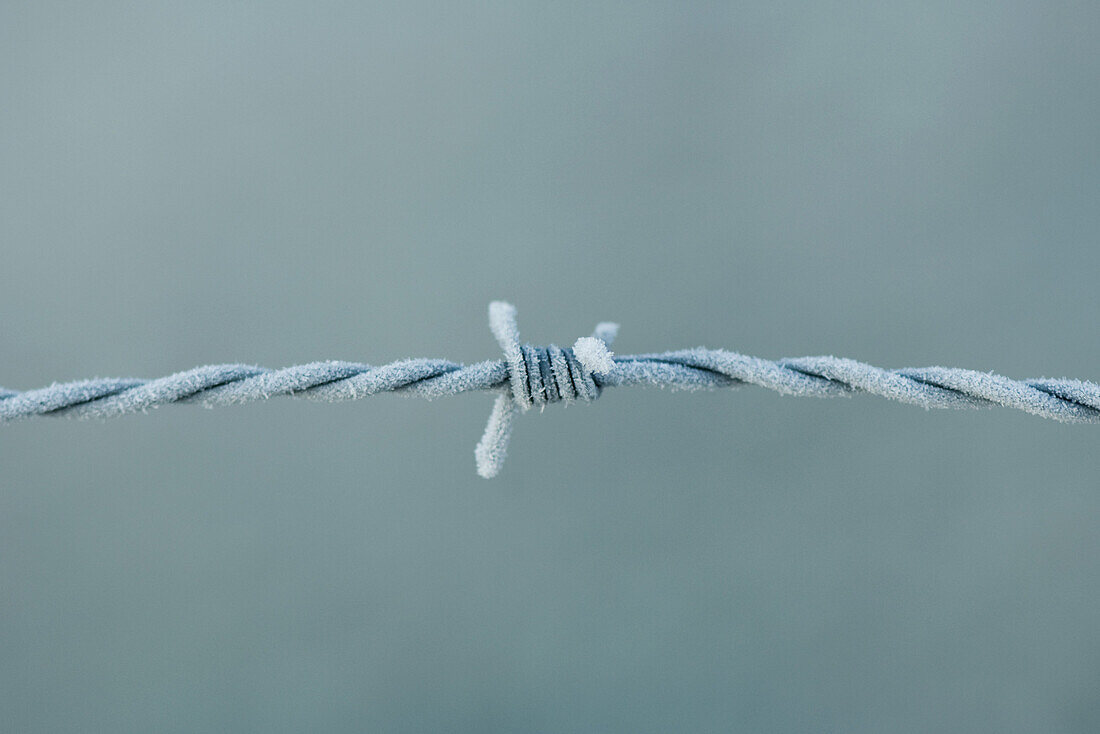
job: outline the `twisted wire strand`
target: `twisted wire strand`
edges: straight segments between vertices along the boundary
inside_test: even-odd
[[[991,373],[948,367],[884,369],[850,359],[825,356],[768,360],[727,351],[701,348],[617,357],[609,350],[619,327],[608,322],[598,324],[591,337],[581,337],[572,348],[520,344],[514,306],[499,301],[490,305],[490,325],[505,358],[464,365],[441,359],[410,359],[379,366],[339,361],[316,362],[276,370],[241,364],[209,365],[151,380],[108,378],[62,383],[23,392],[0,388],[0,424],[37,416],[108,418],[176,403],[197,403],[208,407],[245,403],[284,395],[330,402],[358,399],[385,392],[428,399],[472,391],[499,392],[484,435],[475,452],[480,475],[496,476],[503,463],[516,414],[557,402],[592,402],[607,387],[646,385],[694,390],[755,385],[789,395],[805,397],[842,397],[863,392],[927,408],[983,408],[997,405],[1068,423],[1100,423],[1100,384],[1072,379],[1012,379]]]

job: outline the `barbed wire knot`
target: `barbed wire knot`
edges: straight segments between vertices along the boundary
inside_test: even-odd
[[[555,345],[539,346],[520,343],[515,307],[503,301],[493,301],[489,307],[490,328],[502,350],[508,373],[507,384],[496,400],[481,440],[474,451],[480,477],[491,478],[498,474],[504,462],[517,408],[523,412],[537,406],[540,410],[553,403],[591,402],[599,397],[602,388],[596,376],[611,374],[616,367],[610,349],[619,328],[616,323],[602,322],[596,326],[592,336],[579,338],[572,348],[561,348]]]

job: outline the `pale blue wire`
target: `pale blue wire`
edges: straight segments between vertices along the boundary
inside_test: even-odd
[[[598,325],[592,337],[578,340],[574,348],[520,344],[514,306],[499,301],[490,305],[490,325],[506,358],[465,365],[437,359],[410,359],[379,366],[329,360],[275,370],[238,364],[204,366],[154,380],[109,378],[60,383],[23,393],[0,388],[0,424],[40,415],[103,419],[181,402],[212,406],[244,403],[286,394],[329,402],[353,400],[385,392],[429,398],[486,390],[499,392],[484,435],[475,452],[480,475],[494,477],[503,464],[515,414],[555,402],[592,401],[605,386],[648,385],[693,390],[753,384],[790,395],[812,397],[838,397],[864,392],[928,408],[980,408],[998,405],[1065,422],[1100,423],[1100,384],[1070,379],[1014,380],[995,374],[955,368],[935,367],[886,370],[852,360],[826,356],[768,360],[725,351],[700,348],[652,354],[612,357],[608,350],[619,327],[608,322]]]

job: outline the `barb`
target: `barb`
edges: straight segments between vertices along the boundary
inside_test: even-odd
[[[196,403],[209,407],[250,402],[283,395],[333,402],[358,399],[385,392],[430,399],[472,391],[495,391],[499,393],[475,455],[479,474],[489,478],[501,471],[516,414],[554,403],[592,402],[605,387],[651,385],[688,390],[712,389],[752,384],[789,395],[808,397],[841,397],[863,392],[927,408],[983,408],[998,405],[1069,423],[1100,423],[1100,384],[1070,379],[1014,380],[994,374],[956,368],[934,367],[887,370],[852,360],[833,357],[804,357],[772,361],[721,350],[696,349],[615,357],[610,350],[619,326],[607,322],[597,325],[592,336],[579,338],[572,348],[521,344],[513,305],[497,301],[490,305],[490,326],[505,358],[466,365],[438,359],[411,359],[380,366],[336,361],[310,363],[276,370],[239,364],[205,366],[154,380],[108,378],[76,381],[23,392],[0,388],[0,424],[36,416],[108,418],[176,403]]]

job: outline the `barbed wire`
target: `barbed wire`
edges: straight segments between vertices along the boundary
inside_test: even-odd
[[[475,451],[479,475],[494,477],[503,465],[516,413],[554,403],[591,402],[607,387],[649,385],[694,390],[756,385],[788,395],[810,397],[840,397],[862,392],[927,408],[976,408],[1003,406],[1070,423],[1100,423],[1100,384],[1072,379],[1012,379],[991,373],[948,367],[884,369],[850,359],[825,356],[768,360],[727,351],[701,348],[617,357],[610,350],[619,326],[608,322],[598,324],[591,336],[578,339],[571,348],[521,344],[514,306],[500,301],[489,304],[490,326],[505,358],[466,365],[439,359],[410,359],[379,366],[347,362],[325,361],[277,369],[238,364],[210,365],[151,380],[110,378],[75,381],[23,392],[0,388],[0,424],[37,416],[109,418],[177,403],[196,403],[209,407],[250,402],[283,395],[333,402],[358,399],[382,393],[433,398],[473,391],[499,392],[482,438]]]

